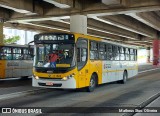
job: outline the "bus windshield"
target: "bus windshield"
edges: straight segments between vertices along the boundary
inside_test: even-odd
[[[57,68],[57,69],[60,68],[70,68],[74,66],[75,66],[75,44],[57,43],[53,43],[49,44],[36,44],[36,54],[35,61],[34,63],[35,67],[52,68],[54,69]]]

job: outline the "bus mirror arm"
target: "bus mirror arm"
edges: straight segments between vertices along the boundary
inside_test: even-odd
[[[28,46],[32,43],[36,41],[30,41],[28,44]]]
[[[28,43],[28,49],[30,53],[32,52],[31,50],[31,46],[33,46],[29,44],[34,43],[34,41],[32,41]],[[29,55],[32,57],[34,57],[34,55],[32,54]]]

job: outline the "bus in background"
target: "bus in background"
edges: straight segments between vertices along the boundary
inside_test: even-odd
[[[0,79],[2,79],[18,77],[26,78],[27,77],[32,76],[32,72],[33,60],[31,56],[32,53],[33,55],[33,49],[32,47],[29,51],[28,48],[28,46],[23,45],[9,44],[7,45],[0,45]]]
[[[138,71],[137,58],[137,51],[136,47],[132,47],[108,41],[104,39],[94,37],[86,35],[74,33],[43,33],[35,35],[34,40],[34,65],[33,72],[32,85],[35,87],[58,88],[69,89],[83,88],[86,87],[89,92],[93,91],[96,86],[100,84],[118,81],[122,83],[126,83],[127,79],[137,75]]]

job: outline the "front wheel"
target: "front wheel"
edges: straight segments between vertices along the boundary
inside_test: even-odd
[[[87,91],[90,92],[94,91],[94,90],[96,86],[96,77],[93,75],[92,74],[89,85],[87,88]]]

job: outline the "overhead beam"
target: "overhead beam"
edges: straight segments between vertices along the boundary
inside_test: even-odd
[[[45,28],[42,26],[35,25],[29,24],[31,25],[27,24],[29,25],[23,24],[21,24],[17,23],[19,24],[13,23],[4,23],[4,27],[14,28],[15,29],[16,28],[17,29],[30,30],[38,32],[58,32],[59,30],[51,28]],[[61,32],[68,32],[64,30],[64,31]]]
[[[97,21],[93,19],[88,19],[88,26],[90,29],[99,31],[110,34],[115,35],[126,38],[135,40],[138,39],[138,40],[141,39],[139,35],[135,33],[122,29],[118,27],[113,26],[108,24],[102,23],[104,22]],[[65,29],[69,29],[69,25],[65,26],[66,24],[61,23],[60,24],[61,20],[57,18],[60,21],[56,21],[55,24],[53,21],[49,21],[52,19],[47,19],[48,18],[44,19],[48,21],[43,21],[40,19],[38,20],[40,21],[32,19],[30,20],[25,20],[23,21],[28,21],[33,23],[36,24],[51,27],[49,26],[53,26],[57,28]],[[24,20],[18,22],[21,23],[26,23],[22,21]],[[55,17],[55,19],[53,18],[55,21],[56,19]],[[69,24],[68,22],[65,23]],[[38,21],[37,24],[36,21]],[[33,20],[34,22],[32,22]]]
[[[151,27],[159,31],[160,31],[160,25],[159,20],[160,22],[160,17],[158,16],[153,12],[144,12],[140,13],[133,13],[127,14],[130,16],[138,20]]]
[[[151,44],[149,45],[147,44],[146,46],[146,43],[135,43],[131,42],[133,43],[124,42],[124,44],[133,45],[137,46],[141,46],[146,47],[147,46],[151,46]]]
[[[33,0],[15,0],[17,1],[11,0],[0,0],[0,7],[6,8],[12,10],[13,10],[20,13],[26,13],[33,12],[32,1]]]
[[[49,20],[51,21],[47,21],[35,22],[29,22],[31,23],[41,25],[53,27],[59,28],[65,30],[69,30],[70,26],[69,24],[61,23],[57,21],[53,21]]]
[[[8,20],[10,16],[10,11],[3,8],[0,8],[0,19],[6,21],[4,20]]]
[[[43,17],[63,16],[68,16],[78,14],[83,14],[88,16],[89,17],[101,16],[112,15],[123,14],[134,13],[145,12],[152,11],[156,11],[160,10],[160,0],[120,0],[122,5],[122,8],[121,6],[117,6],[111,5],[112,7],[106,5],[100,2],[96,2],[96,0],[89,1],[79,0],[67,0],[66,2],[67,2],[70,4],[72,4],[73,1],[73,5],[71,8],[63,9],[59,8],[52,6],[54,7],[49,7],[44,9],[44,13]],[[55,0],[53,0],[57,2],[58,1],[61,3],[61,2],[62,1],[62,3],[66,1],[65,0]],[[23,1],[27,1],[29,0],[21,0]],[[26,18],[24,17],[22,16],[22,18]],[[118,0],[117,5],[119,2]],[[10,0],[10,1],[14,2],[11,0]],[[31,17],[34,18],[34,17],[35,16]],[[35,18],[37,17],[36,15]],[[4,1],[6,0],[2,0]],[[16,18],[15,16],[14,18]]]
[[[15,23],[5,23],[5,26],[8,27],[23,29],[25,29],[44,32],[51,31],[67,30],[64,32],[69,32],[69,24],[65,23],[61,23],[54,21],[44,21],[42,22],[31,22],[26,25],[25,24]],[[89,27],[88,28],[87,30],[89,35],[93,35],[97,37],[101,37],[102,39],[102,37],[109,40],[120,41],[128,40],[127,38],[121,37],[114,35],[99,31],[95,31],[97,30]]]
[[[109,33],[110,34],[111,34],[127,38],[135,40],[139,39],[138,40],[140,39],[138,34],[125,30],[118,27],[113,26],[99,21],[97,21],[93,19],[88,19],[88,27],[94,28],[98,30],[102,30]]]
[[[121,5],[122,4],[122,0],[102,0],[102,4],[103,3],[107,5]]]
[[[16,12],[21,13],[28,15],[35,15],[35,13],[37,14],[41,14],[43,13],[43,9],[40,5],[39,2],[31,0],[15,0],[17,1],[13,0],[0,0],[0,7],[1,7],[12,10]]]
[[[146,24],[139,22],[141,21],[138,21],[135,19],[125,15],[111,15],[113,16],[108,16],[100,17],[96,18],[96,19],[112,25],[115,26],[116,26],[123,29],[139,34],[152,38],[155,38],[156,37],[157,31],[149,26],[145,25]]]
[[[158,0],[121,0],[125,2],[126,6],[131,7],[139,7],[152,6],[160,5],[160,1]]]
[[[42,0],[49,3],[55,5],[55,6],[63,9],[69,8],[73,7],[72,8],[76,5],[74,4],[78,1],[70,0]]]
[[[89,27],[87,31],[88,33],[88,34],[96,36],[103,37],[105,39],[117,41],[121,41],[128,40],[127,38],[121,37],[114,35],[102,32],[94,30],[90,28]]]
[[[4,26],[7,27],[26,30],[30,30],[34,31],[32,30],[39,32],[59,32],[59,30],[48,27],[48,28],[43,26],[35,25],[29,24],[31,25],[21,24],[17,24],[5,23]],[[88,29],[88,33],[89,31],[88,35],[90,35],[101,38],[108,40],[120,42],[129,44],[132,45],[137,45],[142,46],[142,44],[144,43],[129,43],[129,42],[127,43],[127,39],[122,37],[120,37],[113,35],[107,34],[102,32],[98,32],[90,29]],[[60,31],[63,32],[69,32],[67,31]],[[146,46],[145,43],[143,46]]]
[[[114,40],[119,41],[128,40],[126,38],[117,36],[115,35],[109,34],[104,32],[98,31],[97,31],[96,27],[95,29],[88,27],[87,31],[88,33],[88,34],[100,36],[103,36],[109,39],[113,39]],[[40,22],[31,22],[31,23],[44,25],[45,26],[49,26],[58,28],[66,30],[69,30],[70,26],[69,23],[61,23],[57,21],[42,21]]]
[[[104,8],[106,7],[101,8],[101,6],[99,9],[94,7],[91,6],[93,5],[88,5],[83,11],[83,13],[88,15],[89,17],[98,16],[113,15],[122,14],[133,13],[144,12],[151,11],[155,11],[160,10],[160,1],[158,0],[120,0],[122,1],[117,1],[117,5],[119,3],[123,6],[121,7],[116,7],[112,8],[108,7]],[[108,0],[111,1],[113,0]],[[95,10],[96,8],[96,12]]]
[[[111,35],[116,36],[122,39],[123,38],[127,38],[132,40],[133,39],[137,40],[136,39],[140,40],[145,39],[150,39],[148,38],[144,38],[144,37],[132,32],[125,30],[115,26],[110,25],[112,24],[107,24],[98,20],[98,21],[94,19],[88,19],[87,26],[88,24],[88,29],[94,30],[100,32],[106,33]],[[62,21],[69,22],[69,19],[65,19]]]

